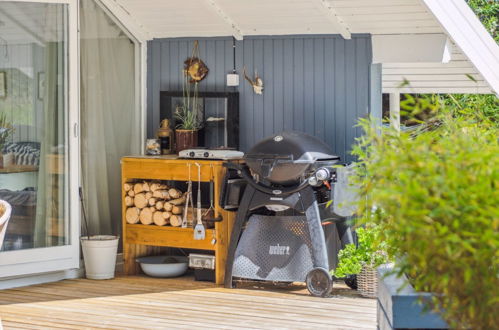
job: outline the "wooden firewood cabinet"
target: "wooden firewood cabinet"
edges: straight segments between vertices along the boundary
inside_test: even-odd
[[[192,228],[183,228],[177,227],[136,224],[128,224],[125,217],[126,205],[122,199],[123,242],[124,270],[126,275],[134,275],[140,273],[140,266],[134,261],[137,257],[162,253],[162,247],[196,249],[214,251],[216,264],[215,273],[217,284],[224,284],[225,266],[229,241],[235,214],[224,210],[218,204],[222,183],[226,169],[223,167],[224,161],[218,160],[197,160],[179,159],[175,156],[163,156],[143,157],[125,157],[121,159],[122,173],[122,196],[126,195],[123,189],[124,183],[136,180],[156,180],[185,182],[189,179],[188,166],[190,162],[191,180],[196,182],[198,178],[198,169],[196,163],[201,164],[201,182],[209,182],[212,176],[214,183],[214,197],[215,217],[221,215],[224,220],[215,223],[215,229],[206,229],[206,235],[204,240],[194,240],[194,233]],[[214,237],[217,242],[212,243]]]

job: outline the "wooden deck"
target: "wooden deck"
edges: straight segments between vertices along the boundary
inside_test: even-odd
[[[240,328],[251,329],[302,328],[355,329],[376,328],[376,307],[375,300],[358,297],[355,292],[336,282],[332,298],[316,298],[309,296],[303,285],[275,288],[271,291],[266,290],[257,283],[244,283],[239,285],[237,289],[225,289],[206,282],[196,282],[191,278],[187,277],[175,279],[156,279],[140,276],[127,276],[112,280],[98,281],[80,279],[0,291],[0,316],[5,330],[12,329],[111,329],[192,328],[196,327],[209,329]]]

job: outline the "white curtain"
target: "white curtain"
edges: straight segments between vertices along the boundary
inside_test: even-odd
[[[68,239],[67,226],[65,222],[65,203],[67,175],[64,171],[64,158],[67,153],[66,128],[66,117],[65,100],[67,96],[65,82],[64,76],[66,60],[64,49],[66,45],[64,34],[65,27],[64,22],[65,11],[63,6],[47,5],[44,13],[45,27],[52,30],[51,34],[46,32],[46,41],[43,46],[45,78],[45,92],[43,96],[43,113],[41,127],[41,135],[40,164],[38,173],[36,219],[34,238],[34,248],[65,245]],[[56,164],[62,166],[56,171]]]
[[[82,181],[86,210],[91,234],[119,234],[121,230],[121,191],[120,160],[122,156],[139,153],[140,147],[140,113],[136,106],[135,93],[135,67],[134,44],[102,9],[92,0],[84,0],[80,2],[81,64],[81,135]],[[86,234],[85,227],[82,225],[82,233]]]

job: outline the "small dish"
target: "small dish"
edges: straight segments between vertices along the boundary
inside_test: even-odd
[[[140,265],[145,274],[153,277],[166,278],[177,277],[183,275],[187,271],[188,267],[188,258],[183,256],[148,256],[135,259]]]

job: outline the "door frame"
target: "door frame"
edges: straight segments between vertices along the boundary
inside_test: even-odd
[[[68,222],[68,234],[69,244],[62,246],[39,248],[0,252],[0,278],[28,275],[73,269],[79,267],[79,258],[80,212],[78,196],[78,188],[80,180],[79,164],[80,162],[79,135],[79,37],[78,0],[8,0],[12,2],[61,4],[67,5],[67,32],[68,36],[67,49],[67,65],[68,73],[65,78],[67,83],[67,127],[65,127],[67,139],[68,153],[67,162],[65,166],[65,172],[68,177],[67,183],[69,195],[67,200],[68,206],[65,217]]]
[[[147,135],[147,48],[147,41],[151,39],[150,34],[139,24],[133,19],[127,11],[114,0],[94,0],[113,20],[134,43],[135,47],[135,74],[136,72],[135,83],[136,87],[135,92],[136,107],[140,113],[140,126],[141,134],[140,149],[142,153]]]
[[[5,280],[9,281],[13,278],[32,275],[42,278],[47,278],[43,282],[53,279],[60,281],[61,277],[43,277],[42,273],[51,273],[71,270],[80,268],[80,242],[81,214],[78,193],[78,188],[81,184],[80,131],[80,72],[79,17],[79,0],[6,0],[11,2],[38,3],[55,3],[68,5],[68,99],[68,136],[69,156],[67,168],[70,195],[68,199],[69,207],[69,245],[53,247],[0,252],[0,282]],[[126,11],[113,0],[95,0],[135,43],[136,107],[140,112],[141,146],[145,145],[147,130],[146,126],[147,120],[147,41],[151,39],[149,35],[141,26],[136,23]],[[68,273],[62,277],[74,277],[74,273]],[[18,286],[14,284],[10,286]]]

